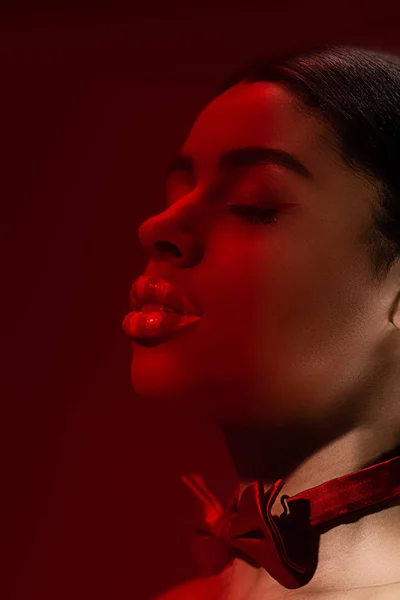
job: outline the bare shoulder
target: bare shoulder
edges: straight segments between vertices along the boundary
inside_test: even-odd
[[[156,597],[154,600],[221,600],[222,594],[221,581],[213,577],[207,578],[198,578],[177,586]]]

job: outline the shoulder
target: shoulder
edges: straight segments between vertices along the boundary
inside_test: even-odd
[[[165,592],[153,599],[154,600],[221,600],[222,592],[220,581],[214,577],[210,577],[208,578],[200,578],[189,581],[175,587]]]

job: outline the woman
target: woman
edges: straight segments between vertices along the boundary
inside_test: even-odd
[[[400,599],[400,468],[398,459],[400,432],[400,61],[392,56],[350,47],[324,47],[272,61],[257,61],[236,73],[197,118],[169,174],[165,209],[142,224],[138,235],[150,258],[145,273],[132,287],[132,309],[122,325],[133,341],[131,380],[136,393],[150,401],[196,412],[219,423],[241,482],[225,516],[198,476],[183,479],[204,502],[205,517],[212,541],[202,554],[216,566],[209,574],[169,592],[164,598],[273,599]],[[298,494],[305,513],[295,518],[284,501]],[[241,526],[229,525],[241,502]],[[294,534],[298,527],[303,532],[312,525],[311,534]],[[311,496],[309,490],[327,483]]]

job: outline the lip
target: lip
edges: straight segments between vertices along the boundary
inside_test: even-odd
[[[152,312],[134,311],[125,316],[122,325],[124,333],[130,337],[135,342],[140,345],[148,347],[157,345],[171,338],[184,329],[190,328],[201,320],[201,316],[185,315],[171,311],[156,311]]]
[[[178,289],[171,283],[164,279],[154,276],[140,275],[134,282],[129,293],[130,306],[133,311],[141,311],[145,305],[160,305],[166,309],[181,315],[192,316],[201,316],[201,311],[188,297],[180,293]]]
[[[191,328],[201,320],[202,312],[188,297],[180,293],[174,285],[164,279],[154,276],[141,275],[134,282],[130,290],[129,299],[132,312],[126,315],[123,320],[122,327],[125,334],[138,344],[147,347],[155,346],[173,337],[184,329]]]

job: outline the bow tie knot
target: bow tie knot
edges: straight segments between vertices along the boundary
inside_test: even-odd
[[[290,526],[291,517],[284,502],[284,496],[281,500],[285,510],[280,517],[273,516],[270,511],[284,483],[280,479],[265,493],[262,482],[254,482],[245,489],[240,499],[235,493],[224,512],[217,501],[205,487],[202,479],[198,476],[189,480],[184,477],[185,482],[201,497],[205,506],[205,526],[198,531],[194,544],[195,552],[207,574],[217,574],[235,557],[242,558],[254,566],[263,566],[277,581],[283,581],[286,588],[295,588],[308,582],[314,574],[317,562],[316,557],[318,546],[313,536],[306,538],[304,533],[307,529],[308,521],[306,512],[299,513],[297,520],[297,527]],[[189,485],[195,481],[195,486]]]

